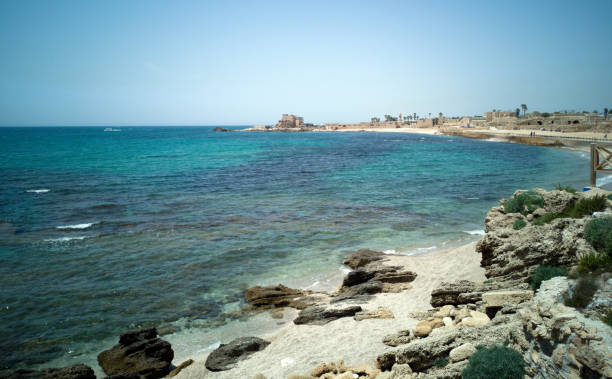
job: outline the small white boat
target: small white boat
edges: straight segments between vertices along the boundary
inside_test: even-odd
[[[119,132],[122,130],[120,129],[106,128],[105,127],[104,132]]]

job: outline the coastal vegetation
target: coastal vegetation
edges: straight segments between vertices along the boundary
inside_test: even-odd
[[[572,187],[568,185],[564,185],[558,184],[557,185],[555,189],[560,191],[564,191],[572,194],[576,194],[577,192],[577,190]]]
[[[598,288],[597,282],[593,277],[587,276],[583,276],[578,279],[576,283],[570,296],[565,300],[565,304],[572,307],[579,308],[585,308],[591,301],[594,295]]]
[[[552,266],[543,265],[538,267],[534,273],[531,278],[531,287],[535,290],[539,289],[542,282],[550,279],[554,277],[565,276],[569,275],[565,268]]]
[[[608,257],[612,258],[612,216],[591,220],[585,227],[585,231],[584,235],[586,240],[597,250],[605,253]]]
[[[542,196],[532,191],[528,191],[519,194],[507,200],[504,204],[504,211],[507,213],[520,213],[526,215],[534,211],[538,208],[544,207],[544,200]]]
[[[513,229],[515,230],[519,230],[526,226],[527,224],[527,222],[523,219],[517,219],[513,224]]]
[[[577,202],[568,206],[560,212],[549,212],[537,218],[533,223],[535,225],[541,225],[549,223],[555,219],[564,218],[571,218],[578,219],[592,214],[595,212],[599,212],[605,210],[607,206],[607,200],[605,196],[601,195],[588,198],[582,198]]]
[[[524,377],[526,373],[525,368],[525,363],[521,354],[517,351],[506,346],[497,345],[490,348],[482,347],[477,347],[477,352],[470,357],[468,365],[461,373],[462,379],[487,379],[491,378],[508,379],[520,379]]]

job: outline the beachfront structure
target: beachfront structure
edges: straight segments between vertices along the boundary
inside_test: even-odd
[[[279,120],[275,126],[275,128],[299,128],[303,126],[304,126],[303,117],[301,117],[291,114],[283,114],[281,118],[281,120]]]

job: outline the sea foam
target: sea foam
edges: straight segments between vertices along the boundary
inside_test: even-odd
[[[55,228],[60,229],[86,229],[90,227],[95,224],[97,223],[95,222],[91,223],[87,223],[79,224],[68,225],[58,226]]]
[[[474,230],[470,231],[463,231],[471,235],[480,235],[484,236],[485,235],[485,231],[483,230]]]
[[[612,183],[612,175],[607,175],[597,179],[597,187],[605,185]]]
[[[51,191],[48,189],[29,189],[31,190],[26,190],[26,192],[31,193],[46,193]]]
[[[48,242],[67,242],[73,240],[82,240],[88,237],[84,236],[75,236],[73,237],[63,237],[50,239],[46,239],[43,241]]]

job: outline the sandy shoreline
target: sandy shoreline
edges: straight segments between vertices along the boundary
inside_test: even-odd
[[[417,320],[410,317],[410,313],[424,311],[433,307],[429,304],[431,291],[443,281],[468,280],[479,282],[485,280],[484,269],[480,267],[480,256],[475,251],[475,241],[466,245],[418,256],[387,255],[386,264],[400,266],[417,273],[417,279],[411,283],[412,288],[399,293],[384,293],[375,295],[368,303],[359,304],[366,310],[374,310],[381,306],[388,307],[396,317],[392,319],[369,319],[357,321],[350,317],[337,320],[322,326],[310,325],[294,325],[292,321],[297,316],[297,311],[293,309],[284,309],[284,324],[280,329],[267,335],[253,329],[250,335],[262,337],[272,342],[267,348],[240,362],[235,369],[221,372],[210,372],[205,368],[204,363],[209,352],[191,357],[195,362],[180,373],[176,378],[251,378],[260,372],[269,379],[285,378],[291,373],[306,374],[319,363],[342,360],[349,365],[367,364],[374,365],[373,360],[377,355],[392,349],[381,342],[386,335],[415,327]]]

